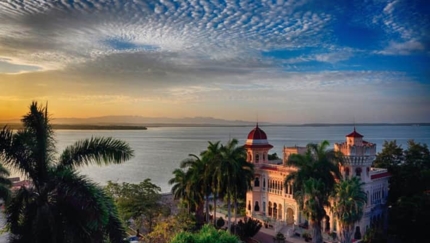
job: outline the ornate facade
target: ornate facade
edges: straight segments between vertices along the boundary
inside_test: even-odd
[[[287,175],[292,172],[297,171],[297,168],[288,165],[288,157],[292,154],[302,154],[306,152],[306,147],[283,147],[283,160],[268,160],[269,150],[274,147],[269,143],[266,133],[257,125],[249,134],[245,144],[247,152],[247,160],[255,165],[255,175],[252,191],[248,192],[246,197],[247,207],[246,211],[248,216],[267,222],[278,231],[284,227],[303,224],[306,220],[303,214],[301,213],[293,195],[293,189],[291,185],[284,187],[284,181]],[[335,143],[334,150],[343,152],[345,162],[340,168],[343,178],[357,176],[365,183],[363,187],[368,196],[368,201],[364,209],[364,214],[362,219],[356,226],[362,235],[369,228],[372,223],[382,222],[384,215],[384,206],[388,190],[388,181],[389,175],[386,169],[372,168],[371,166],[376,154],[376,144],[371,143],[363,140],[363,136],[357,132],[354,127],[354,131],[346,136],[346,141],[341,143]],[[322,228],[325,232],[332,231],[336,231],[338,226],[335,220],[328,209],[328,216],[324,221]]]

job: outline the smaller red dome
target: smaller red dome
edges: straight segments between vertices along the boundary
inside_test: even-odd
[[[258,123],[255,128],[248,134],[248,139],[257,140],[267,139],[267,136],[265,132],[258,127]]]
[[[355,127],[354,126],[354,131],[351,133],[345,136],[348,137],[361,138],[364,136],[362,135],[357,132],[356,131]]]

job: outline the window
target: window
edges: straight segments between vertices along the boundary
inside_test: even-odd
[[[256,163],[260,162],[259,161],[259,156],[258,153],[255,157],[256,159]]]
[[[254,211],[259,211],[260,208],[259,205],[258,201],[255,201]]]
[[[272,204],[269,200],[268,207],[268,215],[271,216],[272,216]]]
[[[260,184],[259,177],[256,177],[254,182],[254,186],[257,187],[261,186],[258,184]]]
[[[356,176],[358,177],[362,177],[361,176],[362,169],[360,168],[356,168],[355,173],[356,171]]]

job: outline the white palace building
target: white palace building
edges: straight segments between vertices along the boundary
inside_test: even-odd
[[[284,181],[287,175],[292,172],[297,171],[297,168],[288,165],[288,155],[297,153],[301,154],[306,152],[306,147],[283,147],[283,160],[273,161],[268,161],[269,150],[273,147],[269,142],[265,132],[257,126],[250,132],[246,141],[245,147],[247,151],[247,160],[255,165],[255,176],[253,184],[253,189],[246,194],[246,210],[247,216],[268,222],[270,226],[275,228],[275,231],[280,231],[304,224],[306,220],[294,198],[293,193],[292,186],[284,187]],[[346,136],[346,141],[334,144],[334,150],[342,152],[345,157],[345,163],[340,168],[343,178],[354,176],[360,177],[362,182],[364,182],[364,190],[368,196],[368,201],[364,209],[364,213],[360,222],[356,224],[356,231],[359,231],[362,236],[370,226],[375,223],[381,223],[385,217],[385,209],[384,205],[387,197],[389,174],[386,169],[375,168],[371,167],[376,154],[376,144],[365,141],[362,135],[357,132],[354,127],[354,131]],[[329,209],[327,211],[328,215],[322,225],[322,230],[326,233],[335,231],[339,228]]]

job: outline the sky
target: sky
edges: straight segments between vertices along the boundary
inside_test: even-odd
[[[25,114],[31,101],[48,102],[51,116],[80,118],[113,115],[127,115],[149,117],[211,117],[231,120],[262,121],[279,123],[430,122],[430,3],[425,0],[288,0],[265,1],[243,0],[0,0],[0,120],[16,119]]]

